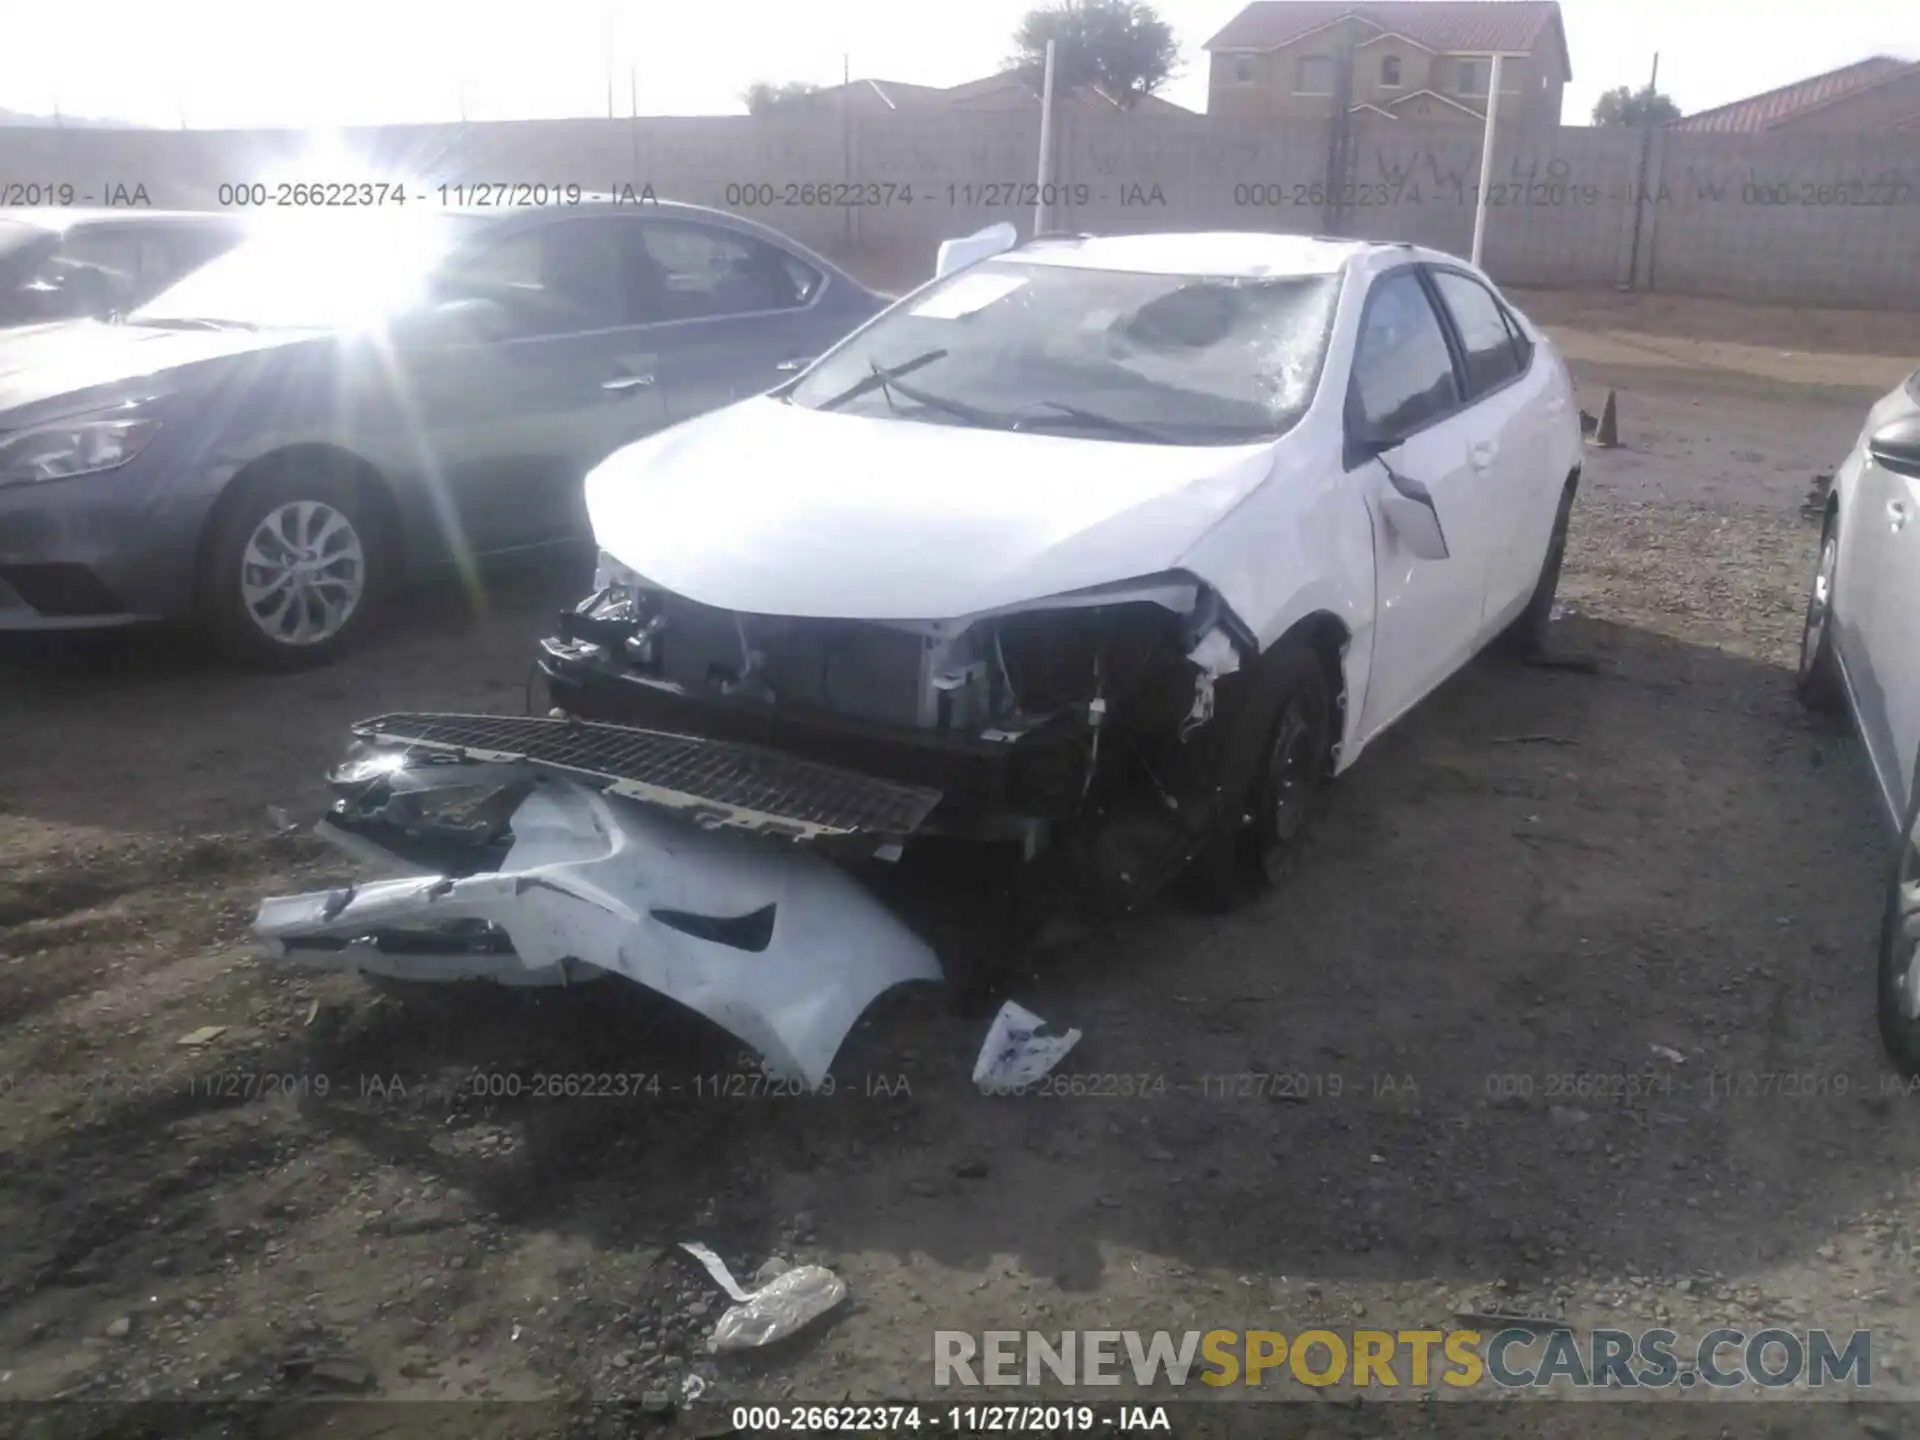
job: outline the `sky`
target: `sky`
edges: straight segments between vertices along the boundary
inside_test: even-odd
[[[606,115],[610,79],[616,113],[651,115],[744,114],[741,93],[755,80],[837,83],[842,73],[934,85],[954,85],[1000,68],[1027,0],[656,0],[322,0],[317,5],[225,0],[64,0],[9,7],[0,54],[0,109],[116,119],[169,127],[311,127],[458,120]],[[1598,94],[1614,85],[1645,83],[1657,49],[1660,86],[1689,114],[1879,52],[1920,59],[1920,10],[1907,0],[1562,0],[1574,67],[1562,121],[1586,124]],[[1156,0],[1182,47],[1182,67],[1161,93],[1193,109],[1205,109],[1207,59],[1200,46],[1241,8],[1241,0]]]

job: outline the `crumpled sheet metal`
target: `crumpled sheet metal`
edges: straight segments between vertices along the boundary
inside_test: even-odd
[[[254,926],[269,960],[427,981],[475,978],[525,984],[556,984],[599,971],[626,976],[699,1012],[759,1051],[770,1074],[818,1089],[846,1035],[873,999],[900,982],[943,979],[938,959],[923,942],[846,874],[816,853],[752,836],[710,831],[571,782],[546,779],[522,802],[511,820],[515,841],[498,871],[457,879],[421,875],[262,901]],[[507,933],[512,954],[424,955],[386,951],[362,941],[376,930],[432,930],[460,920],[489,922]],[[771,939],[756,952],[686,933],[653,917],[656,909],[724,919],[748,914],[775,905]]]

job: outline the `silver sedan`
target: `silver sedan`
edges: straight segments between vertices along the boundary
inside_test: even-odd
[[[778,384],[886,305],[826,260],[766,227],[721,212],[648,200],[527,210],[387,215],[356,211],[264,230],[114,324],[79,321],[0,336],[0,631],[90,628],[193,615],[237,652],[271,662],[319,660],[365,629],[395,582],[428,566],[588,536],[581,481],[591,466],[629,441]]]

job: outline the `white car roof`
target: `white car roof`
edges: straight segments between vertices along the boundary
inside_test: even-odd
[[[1251,277],[1329,275],[1364,257],[1388,251],[1403,254],[1411,247],[1362,241],[1259,232],[1202,232],[1113,236],[1080,236],[1039,239],[1004,255],[1027,263],[1161,274]]]

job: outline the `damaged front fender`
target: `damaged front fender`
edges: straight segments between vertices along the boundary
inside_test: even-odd
[[[699,827],[683,818],[528,767],[525,795],[511,815],[512,843],[498,869],[462,877],[424,875],[265,900],[254,923],[269,959],[311,968],[350,970],[415,980],[485,979],[517,984],[563,984],[596,972],[625,976],[698,1012],[758,1050],[771,1074],[819,1089],[845,1036],[874,998],[900,982],[943,978],[934,953],[844,872],[810,849],[755,835]],[[468,783],[460,766],[438,767],[450,787]]]

